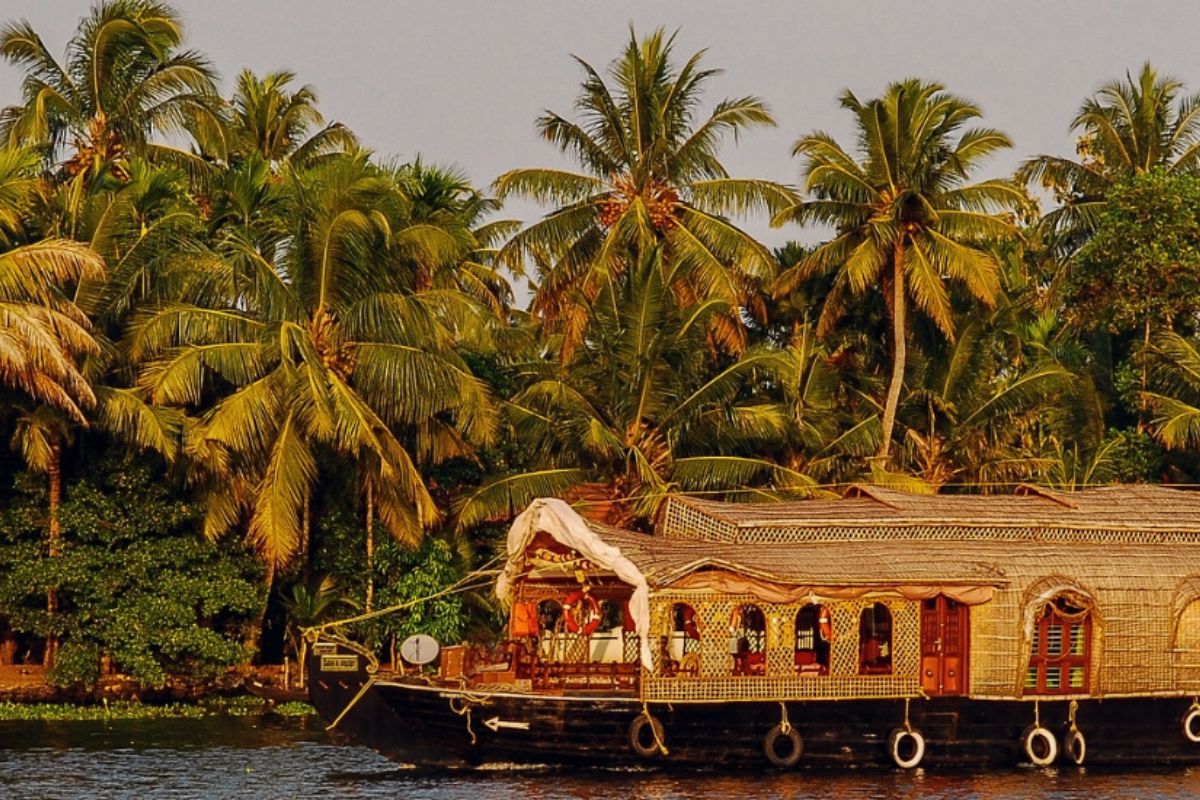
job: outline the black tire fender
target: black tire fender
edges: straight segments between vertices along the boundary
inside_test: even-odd
[[[661,722],[652,715],[647,712],[638,716],[631,722],[628,733],[629,744],[634,753],[643,758],[653,758],[666,753],[664,728]]]
[[[763,751],[767,759],[773,766],[783,769],[794,767],[802,757],[804,748],[803,740],[799,733],[789,724],[785,730],[782,724],[777,724],[768,731],[763,741]],[[781,739],[789,742],[790,749],[783,755],[779,755],[778,746]]]
[[[1086,740],[1082,732],[1077,729],[1071,729],[1064,737],[1062,745],[1062,751],[1063,755],[1076,765],[1082,766],[1086,760],[1087,746]]]

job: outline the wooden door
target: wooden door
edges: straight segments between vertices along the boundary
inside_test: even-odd
[[[922,601],[921,622],[921,678],[923,690],[929,695],[958,695],[966,693],[969,643],[969,621],[968,606],[943,596],[939,596]]]

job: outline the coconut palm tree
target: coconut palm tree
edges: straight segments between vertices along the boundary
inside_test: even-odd
[[[299,167],[309,166],[321,157],[329,154],[350,152],[358,147],[357,137],[343,124],[336,122],[326,124],[316,106],[317,98],[314,88],[306,84],[293,92],[289,88],[296,78],[296,74],[285,70],[268,73],[260,78],[249,70],[243,70],[239,75],[230,105],[230,119],[227,127],[228,140],[223,160],[229,160],[230,155],[255,154],[276,167],[285,161]]]
[[[152,448],[172,459],[176,449],[178,416],[170,410],[149,408],[139,390],[106,384],[102,379],[110,370],[114,351],[92,321],[109,315],[94,301],[107,297],[110,275],[125,275],[125,263],[138,249],[138,241],[126,238],[120,246],[107,242],[125,255],[115,272],[106,271],[101,252],[73,240],[47,238],[0,252],[0,377],[12,388],[23,389],[28,400],[14,404],[17,415],[11,442],[30,470],[45,475],[48,483],[47,536],[49,556],[56,557],[61,551],[59,507],[62,498],[64,453],[79,428],[93,425],[138,449]],[[28,235],[31,226],[52,230],[62,226],[52,215],[37,179],[39,156],[31,150],[0,149],[0,238],[7,246]],[[44,655],[48,666],[55,660],[57,639],[51,634]],[[144,240],[153,228],[144,218],[137,236]],[[47,598],[49,612],[57,610],[57,594],[51,589]],[[105,213],[101,219],[117,218],[117,213]]]
[[[36,31],[25,21],[8,23],[0,33],[0,56],[24,70],[22,103],[0,111],[0,129],[10,142],[38,146],[52,165],[69,153],[65,166],[67,174],[91,182],[111,173],[123,176],[126,156],[137,154],[195,162],[195,157],[188,151],[152,137],[157,135],[182,133],[199,119],[215,119],[219,102],[212,69],[206,59],[195,52],[179,50],[183,35],[181,20],[172,8],[155,0],[108,0],[99,4],[84,18],[67,48],[65,61],[56,60]]]
[[[727,135],[736,138],[748,128],[775,124],[764,102],[751,96],[721,100],[706,118],[698,113],[706,83],[720,71],[701,67],[703,52],[696,53],[678,67],[672,59],[674,38],[659,30],[640,40],[632,29],[623,54],[608,68],[608,80],[581,58],[577,60],[586,75],[576,105],[578,121],[548,111],[537,121],[540,134],[579,164],[581,171],[540,168],[515,169],[495,181],[498,197],[521,196],[558,207],[513,237],[501,252],[508,264],[519,269],[526,259],[547,257],[547,269],[537,289],[531,310],[547,329],[563,332],[561,351],[565,361],[582,341],[594,302],[606,286],[635,268],[649,250],[661,247],[664,259],[675,265],[671,290],[689,297],[722,299],[729,311],[714,321],[713,331],[733,350],[746,344],[737,310],[751,294],[751,278],[770,278],[775,264],[770,251],[728,219],[726,215],[782,208],[794,199],[788,189],[765,180],[731,178],[718,158],[718,148]]]
[[[485,340],[477,304],[458,293],[421,288],[413,276],[423,269],[433,274],[465,250],[458,231],[410,220],[410,202],[392,173],[371,165],[363,153],[326,159],[310,171],[289,171],[285,189],[292,226],[275,262],[236,236],[224,241],[222,265],[189,290],[184,302],[165,304],[137,319],[128,341],[129,357],[146,364],[140,382],[153,402],[189,407],[203,413],[188,429],[186,450],[224,490],[208,494],[206,533],[217,537],[248,516],[249,539],[271,568],[287,565],[303,541],[312,486],[323,469],[370,464],[373,512],[392,535],[412,543],[441,516],[419,472],[419,463],[470,453],[472,443],[489,441],[495,424],[490,391],[472,375],[456,348]]]
[[[909,390],[901,404],[900,414],[907,422],[901,453],[906,468],[934,487],[954,482],[970,483],[982,487],[1013,484],[1037,478],[1051,463],[1034,441],[1037,425],[1051,426],[1072,390],[1072,374],[1051,358],[1031,358],[1015,364],[1004,358],[1004,310],[987,319],[978,317],[966,323],[952,343],[928,352],[919,351],[912,364]]]
[[[795,362],[771,347],[752,348],[737,357],[713,357],[706,331],[712,317],[729,311],[725,301],[714,299],[681,303],[671,289],[679,263],[671,263],[658,248],[651,250],[620,284],[608,284],[596,299],[590,335],[565,366],[547,357],[525,364],[524,386],[505,407],[514,434],[534,468],[520,473],[497,476],[460,500],[458,524],[461,531],[483,520],[509,517],[537,496],[556,495],[575,501],[586,515],[612,524],[637,525],[653,518],[666,496],[674,491],[725,492],[740,499],[808,495],[815,481],[805,474],[760,454],[777,448],[791,433],[790,409],[774,388],[779,382],[800,383]]]
[[[1196,341],[1170,331],[1165,331],[1155,338],[1143,357],[1147,360],[1153,389],[1144,393],[1148,405],[1154,414],[1152,421],[1153,434],[1170,449],[1200,448],[1200,348]]]
[[[1016,174],[1023,183],[1034,182],[1053,192],[1059,206],[1044,216],[1039,224],[1057,255],[1071,255],[1093,232],[1114,181],[1160,167],[1172,173],[1194,173],[1200,170],[1200,94],[1185,94],[1183,82],[1160,74],[1147,61],[1136,77],[1127,73],[1124,80],[1107,83],[1083,103],[1069,127],[1078,134],[1077,160],[1042,154],[1024,162]]]
[[[299,688],[304,688],[306,672],[307,641],[302,632],[304,628],[314,626],[326,621],[336,612],[356,608],[354,602],[343,595],[336,581],[331,576],[313,577],[307,583],[295,583],[283,598],[282,604],[287,617],[286,637],[288,643],[297,658]]]
[[[94,404],[95,396],[79,368],[79,358],[99,351],[86,316],[67,296],[68,289],[82,281],[101,279],[105,271],[101,258],[85,244],[62,238],[46,238],[24,242],[38,187],[37,174],[38,156],[28,149],[0,149],[0,384],[24,392],[29,398],[59,410],[76,422],[84,422],[86,409]]]
[[[810,198],[779,214],[774,221],[818,222],[836,227],[836,237],[815,249],[777,279],[776,292],[787,293],[801,281],[821,274],[836,273],[818,323],[818,334],[829,334],[852,298],[877,289],[884,293],[891,324],[892,368],[884,407],[879,457],[888,458],[905,369],[909,302],[930,318],[948,339],[954,338],[954,320],[946,280],[960,284],[970,296],[987,306],[994,303],[999,287],[997,259],[985,248],[986,241],[1018,235],[1005,212],[1022,202],[1021,191],[1005,180],[970,181],[970,175],[984,158],[1012,144],[1004,134],[991,128],[965,127],[982,115],[972,103],[946,92],[940,84],[911,79],[889,85],[881,97],[863,102],[847,90],[840,103],[855,115],[859,138],[857,155],[851,155],[828,134],[817,131],[796,141],[793,154],[804,157],[803,173]]]
[[[497,247],[519,229],[519,223],[513,220],[489,218],[502,206],[498,200],[486,196],[473,186],[461,171],[425,164],[419,159],[413,163],[399,166],[392,171],[411,203],[409,213],[413,222],[437,226],[456,233],[467,249],[461,258],[433,273],[418,272],[414,276],[418,281],[417,290],[435,289],[461,293],[498,315],[509,312],[513,300],[512,291],[497,257]]]

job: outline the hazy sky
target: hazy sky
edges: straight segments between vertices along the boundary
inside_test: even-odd
[[[553,147],[535,137],[534,120],[545,107],[569,114],[581,74],[569,55],[576,54],[598,67],[612,61],[627,38],[627,29],[679,28],[679,56],[708,47],[707,64],[726,71],[710,84],[709,105],[726,96],[756,94],[770,103],[780,127],[756,132],[722,151],[733,174],[797,183],[799,163],[789,155],[792,141],[815,127],[849,140],[850,118],[835,102],[845,87],[864,97],[879,92],[888,81],[912,75],[937,79],[983,106],[986,123],[1008,132],[1016,149],[993,162],[990,172],[1009,172],[1026,154],[1073,152],[1067,125],[1085,95],[1148,59],[1200,92],[1200,4],[1193,2],[1081,2],[1077,0],[1012,0],[984,3],[959,0],[845,0],[838,2],[723,0],[606,2],[570,0],[399,2],[374,0],[176,0],[187,24],[187,44],[210,55],[228,87],[243,66],[259,72],[286,67],[317,89],[324,115],[348,124],[378,153],[460,165],[477,184],[486,185],[507,168],[561,164]],[[28,18],[53,52],[61,54],[79,17],[89,9],[88,0],[0,0],[0,19]],[[0,104],[17,101],[19,74],[0,64]],[[769,231],[761,220],[746,225],[773,245],[802,235],[796,230]],[[508,215],[529,218],[531,206],[512,206]]]

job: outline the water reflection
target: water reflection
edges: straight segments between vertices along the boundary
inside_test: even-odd
[[[432,800],[535,800],[631,798],[654,800],[751,797],[784,800],[827,797],[854,800],[961,800],[1042,797],[1066,800],[1111,800],[1200,797],[1200,772],[1194,770],[1124,771],[1017,769],[993,773],[859,771],[732,774],[619,771],[582,772],[494,768],[478,771],[428,771],[400,768],[367,750],[328,744],[319,725],[244,718],[232,719],[130,721],[107,723],[0,723],[0,797],[92,798],[301,797],[353,798],[398,797]]]

